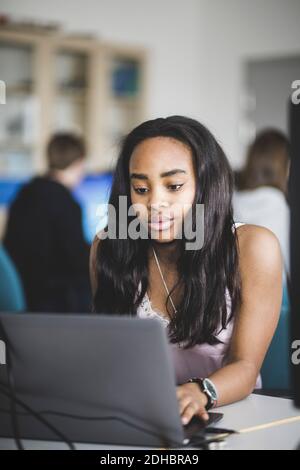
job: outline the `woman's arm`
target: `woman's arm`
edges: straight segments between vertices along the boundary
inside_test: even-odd
[[[256,381],[265,356],[277,326],[280,312],[282,297],[282,261],[280,247],[277,239],[271,231],[261,227],[251,225],[238,228],[239,257],[242,286],[242,304],[236,319],[230,347],[227,365],[210,377],[218,389],[220,396],[220,405],[230,403],[244,398],[250,394],[255,387]]]
[[[225,405],[243,399],[253,391],[261,366],[277,325],[280,312],[282,297],[282,260],[280,247],[277,238],[272,232],[265,228],[252,225],[238,227],[237,232],[239,248],[239,258],[242,287],[242,303],[235,320],[235,324],[226,365],[209,377],[218,389],[219,399],[218,405]],[[180,403],[180,409],[183,416],[189,421],[195,413],[205,418],[204,408],[208,398],[197,389],[198,384],[186,384],[178,387],[177,393]],[[194,400],[188,400],[186,395],[193,395]],[[195,403],[195,397],[198,404],[198,410]],[[182,401],[188,405],[182,407]]]

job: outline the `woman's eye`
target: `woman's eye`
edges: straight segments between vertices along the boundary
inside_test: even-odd
[[[133,188],[136,193],[141,195],[145,194],[149,192],[149,189],[145,187],[136,187],[138,188]],[[172,185],[168,185],[168,187],[167,188],[171,191],[179,191],[183,184],[174,184]]]
[[[169,185],[169,189],[172,191],[176,191],[180,190],[180,188],[184,185],[182,184],[175,184],[173,185]]]
[[[139,194],[144,194],[149,190],[146,188],[134,188],[134,191]]]

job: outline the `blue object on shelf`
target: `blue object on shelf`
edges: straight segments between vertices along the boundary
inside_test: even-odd
[[[112,88],[114,95],[119,96],[133,96],[137,94],[138,90],[138,65],[133,62],[125,62],[117,65],[113,71],[112,76]]]

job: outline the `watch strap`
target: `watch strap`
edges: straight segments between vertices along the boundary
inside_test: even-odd
[[[200,389],[206,396],[208,400],[207,405],[206,403],[205,409],[208,411],[213,408],[217,406],[217,401],[213,399],[211,395],[207,390],[203,384],[204,380],[203,378],[194,377],[190,379],[189,378],[188,383],[196,383],[199,385]]]

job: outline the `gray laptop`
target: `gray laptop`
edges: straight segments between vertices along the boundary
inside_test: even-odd
[[[159,321],[120,316],[47,314],[26,314],[0,314],[0,338],[6,342],[6,358],[11,360],[10,368],[14,383],[13,390],[8,379],[8,365],[0,365],[0,437],[12,437],[11,400],[12,395],[29,406],[30,410],[18,405],[15,410],[20,434],[23,438],[50,440],[59,440],[56,434],[37,419],[29,410],[36,411],[72,442],[134,445],[139,446],[181,446],[197,433],[201,434],[203,427],[200,420],[193,419],[189,426],[182,427],[176,394],[175,375],[165,330]],[[217,414],[211,414],[211,422],[221,417]]]

